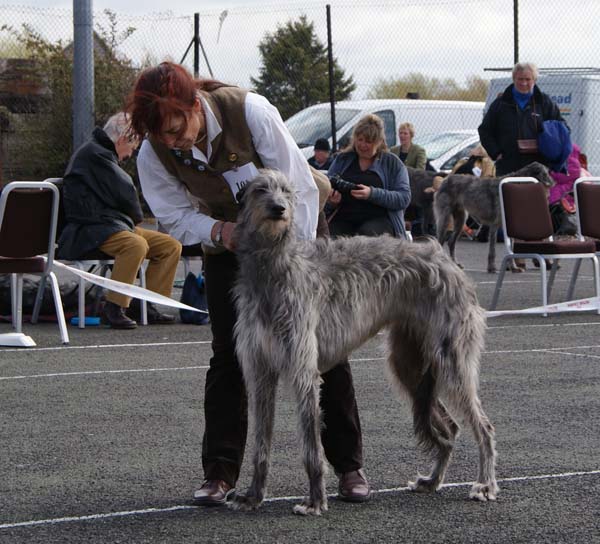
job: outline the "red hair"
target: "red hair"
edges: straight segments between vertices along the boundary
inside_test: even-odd
[[[170,62],[163,62],[157,66],[146,69],[139,76],[127,101],[126,110],[130,116],[132,132],[141,137],[149,134],[158,137],[166,120],[175,116],[184,118],[180,132],[184,133],[187,127],[187,117],[193,110],[198,90],[205,90],[209,91],[225,85],[215,80],[204,80],[196,79],[181,65]]]

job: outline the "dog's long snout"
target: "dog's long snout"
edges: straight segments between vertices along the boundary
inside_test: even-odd
[[[271,212],[274,218],[275,217],[282,217],[286,211],[286,207],[280,204],[273,204],[271,207]]]

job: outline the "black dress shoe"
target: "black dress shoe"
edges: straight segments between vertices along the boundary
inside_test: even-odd
[[[101,318],[101,322],[108,325],[112,328],[117,329],[133,329],[137,327],[137,323],[126,315],[123,308],[114,303],[108,301],[105,303]]]
[[[347,502],[367,502],[371,497],[371,491],[370,486],[362,469],[343,473],[339,475],[338,498]]]
[[[158,310],[155,305],[147,301],[147,316],[148,324],[172,324],[176,322],[176,317],[172,315],[163,313]],[[141,312],[140,308],[141,304],[138,299],[133,299],[131,302],[129,307],[126,312],[129,317],[141,319]]]
[[[194,492],[193,499],[194,504],[205,506],[222,506],[235,491],[228,483],[223,480],[205,480],[200,489]]]

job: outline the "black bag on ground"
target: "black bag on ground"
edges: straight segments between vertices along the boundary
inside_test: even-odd
[[[204,284],[201,276],[198,277],[190,271],[185,279],[180,300],[184,304],[207,311],[207,304]],[[199,325],[203,325],[209,323],[209,316],[205,313],[195,312],[188,310],[180,309],[180,319],[182,323]]]

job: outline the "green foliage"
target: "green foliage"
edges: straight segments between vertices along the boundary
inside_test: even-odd
[[[284,26],[279,26],[274,33],[267,33],[258,46],[262,59],[259,79],[251,78],[252,83],[258,93],[268,98],[279,110],[284,119],[313,104],[329,100],[329,84],[327,48],[318,40],[314,30],[314,24],[308,22],[306,16],[301,16],[298,21],[288,21]],[[352,77],[345,77],[344,71],[334,58],[333,76],[336,100],[347,100],[356,87]]]
[[[35,179],[54,176],[62,176],[72,152],[72,95],[73,47],[61,41],[50,42],[29,25],[24,25],[18,30],[4,24],[1,30],[8,31],[25,52],[23,56],[35,59],[37,64],[34,76],[45,86],[43,105],[40,112],[28,114],[27,130],[19,133],[19,145],[23,152],[34,157],[28,167],[29,171],[20,173]],[[137,73],[129,59],[120,56],[117,49],[136,29],[130,27],[119,33],[115,14],[109,10],[105,10],[109,23],[107,28],[97,25],[94,35],[94,77],[95,115],[97,124],[103,124],[109,116],[123,108],[124,100],[132,85]]]
[[[403,77],[396,78],[379,79],[368,93],[368,98],[405,98],[408,92],[418,93],[420,99],[454,100],[485,101],[489,83],[480,77],[475,75],[469,76],[464,87],[460,86],[453,78],[441,79],[429,77],[419,73],[410,73]]]

